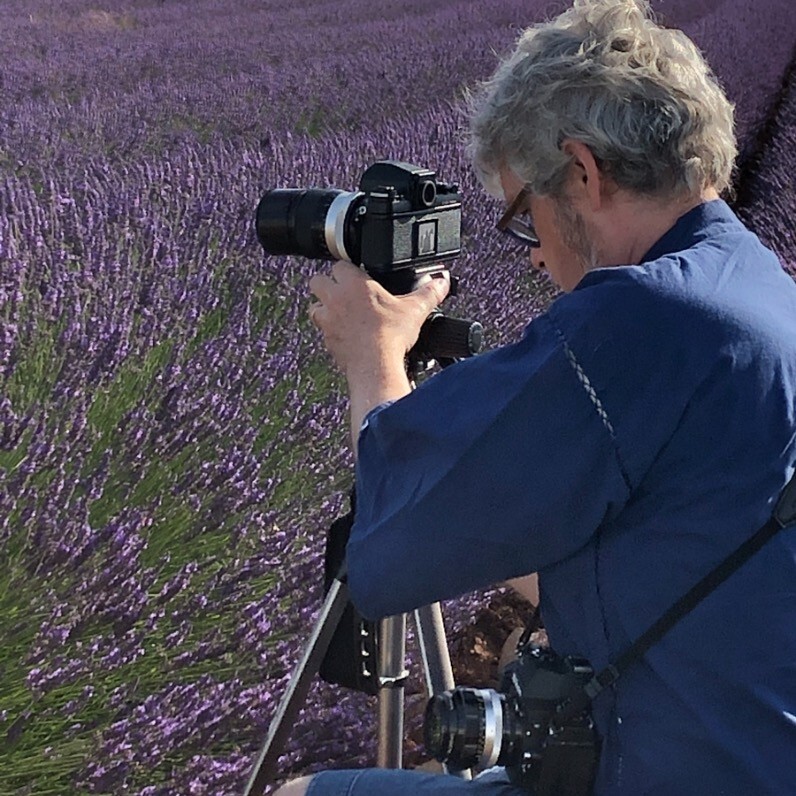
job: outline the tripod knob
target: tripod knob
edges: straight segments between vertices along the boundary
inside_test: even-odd
[[[457,359],[473,356],[481,351],[483,344],[483,326],[480,322],[448,317],[436,310],[423,324],[418,340],[409,355],[421,360]]]

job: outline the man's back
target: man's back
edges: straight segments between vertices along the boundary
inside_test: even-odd
[[[631,496],[621,510],[606,518],[595,538],[575,555],[541,572],[543,610],[553,644],[559,651],[586,654],[597,667],[615,658],[696,581],[765,522],[796,461],[796,288],[772,255],[741,227],[721,201],[691,211],[638,267],[602,269],[587,275],[575,291],[552,307],[551,316],[592,388],[613,434]],[[597,792],[607,794],[796,793],[796,531],[783,531],[650,650],[597,705],[596,713],[606,742]]]

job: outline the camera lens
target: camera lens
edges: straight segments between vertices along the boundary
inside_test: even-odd
[[[486,768],[495,765],[512,765],[520,760],[522,735],[515,712],[507,704],[505,695],[490,689],[458,688],[435,695],[429,702],[426,709],[424,728],[424,741],[427,752],[439,761],[447,763],[458,769],[466,769],[475,766]]]
[[[276,189],[266,193],[259,202],[256,214],[256,232],[263,249],[271,255],[289,255],[293,254],[316,259],[342,259],[357,263],[359,258],[358,243],[348,232],[350,227],[349,222],[356,204],[355,200],[363,194],[356,192],[345,192],[333,189]]]

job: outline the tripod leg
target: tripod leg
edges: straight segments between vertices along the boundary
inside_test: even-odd
[[[449,651],[445,635],[443,619],[440,604],[434,603],[415,610],[414,617],[417,637],[424,669],[426,685],[429,697],[440,692],[453,689],[455,686]],[[469,770],[450,769],[443,764],[444,771],[467,780],[472,778]]]
[[[418,642],[422,659],[427,689],[430,697],[441,691],[454,689],[454,680],[444,628],[441,608],[439,602],[417,609],[414,613],[414,617]]]
[[[270,725],[267,738],[261,749],[245,790],[244,796],[257,796],[263,793],[265,787],[276,775],[277,762],[287,740],[298,712],[304,702],[348,601],[348,587],[339,580],[334,580],[322,606],[320,614],[304,653],[293,674],[287,690]]]
[[[383,619],[380,626],[379,697],[379,720],[377,766],[384,768],[402,768],[404,708],[404,686],[408,673],[405,667],[406,614]]]

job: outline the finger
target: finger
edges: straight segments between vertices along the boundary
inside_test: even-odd
[[[336,284],[334,280],[328,275],[324,274],[315,274],[309,281],[308,285],[311,293],[318,298],[319,302],[329,301],[332,292],[335,288]]]
[[[349,262],[342,260],[334,262],[331,273],[333,279],[338,283],[342,283],[349,280],[353,280],[366,281],[370,278],[363,269]]]
[[[321,302],[312,302],[308,309],[310,319],[313,324],[320,329],[323,324],[323,319],[327,310]]]

